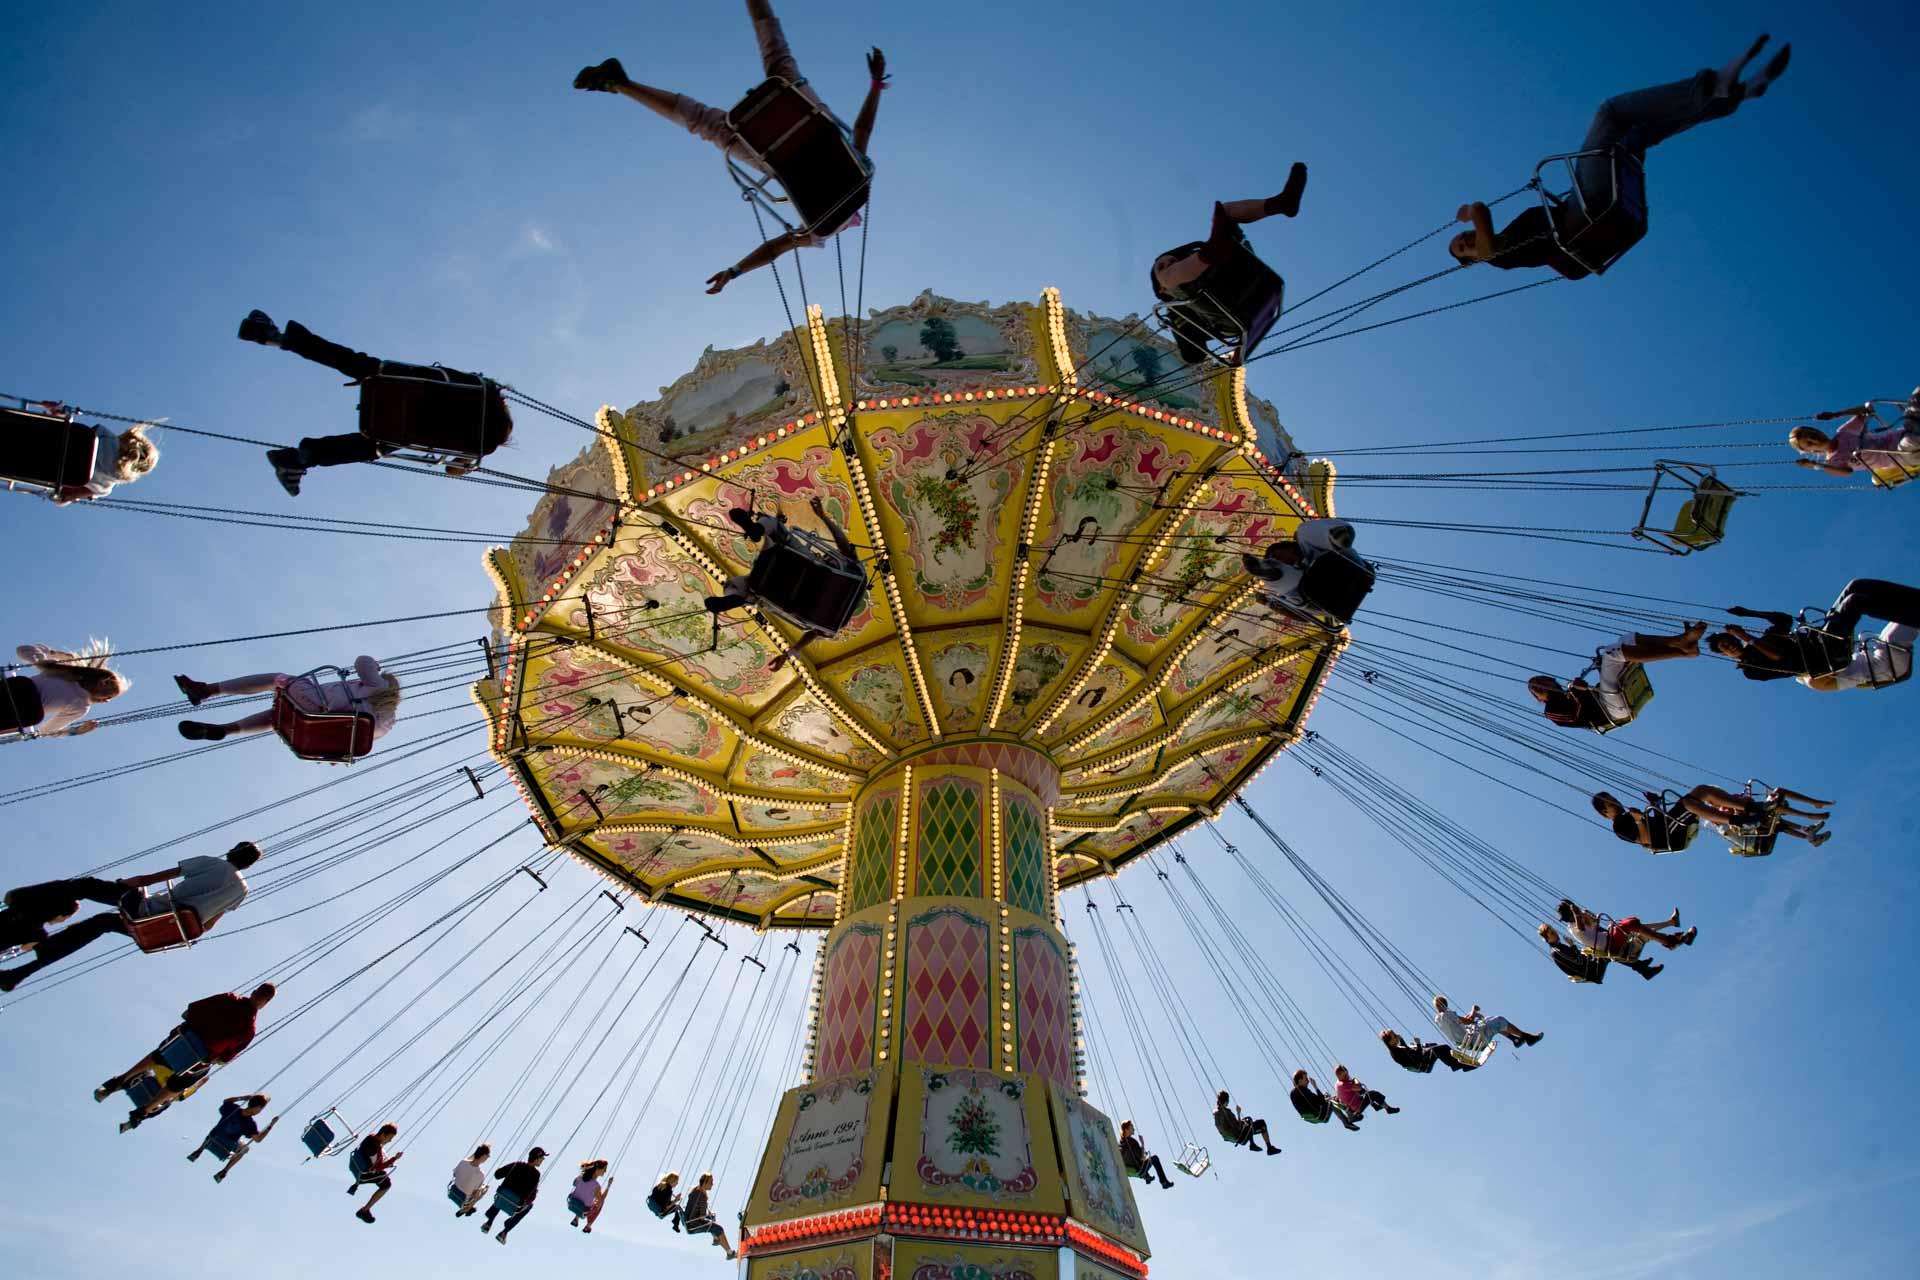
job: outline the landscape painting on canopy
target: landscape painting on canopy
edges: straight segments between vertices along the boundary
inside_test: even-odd
[[[1035,376],[1023,310],[1010,307],[990,309],[983,305],[949,304],[933,309],[928,293],[909,306],[876,313],[864,340],[863,379],[880,391],[1023,382]]]

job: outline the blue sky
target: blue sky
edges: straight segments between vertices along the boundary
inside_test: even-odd
[[[1576,146],[1600,98],[1722,62],[1763,28],[1795,43],[1794,67],[1771,95],[1652,154],[1653,234],[1604,281],[1554,287],[1267,361],[1253,375],[1306,449],[1773,416],[1906,391],[1916,380],[1913,129],[1900,84],[1916,25],[1906,6],[1635,6],[1542,14],[1527,6],[1061,5],[786,6],[796,54],[830,102],[856,106],[867,44],[883,45],[897,76],[879,119],[866,298],[885,305],[928,287],[962,299],[1030,299],[1051,283],[1076,307],[1121,316],[1142,307],[1151,256],[1203,232],[1210,200],[1271,193],[1296,157],[1313,170],[1302,217],[1252,234],[1300,296],[1525,178],[1539,155]],[[1313,863],[1450,989],[1549,1037],[1476,1076],[1406,1077],[1282,938],[1271,959],[1339,1052],[1406,1109],[1356,1135],[1298,1125],[1148,872],[1124,879],[1243,1101],[1274,1119],[1283,1159],[1221,1158],[1219,1176],[1145,1199],[1157,1274],[1375,1273],[1704,1277],[1895,1271],[1910,1254],[1916,1036],[1899,944],[1912,909],[1914,820],[1899,804],[1915,691],[1822,698],[1701,663],[1655,671],[1660,699],[1632,734],[1721,778],[1762,777],[1840,799],[1833,843],[1738,863],[1711,842],[1659,862],[1323,703],[1316,727],[1605,911],[1659,916],[1678,903],[1702,936],[1658,981],[1575,990],[1300,769],[1276,764],[1253,797]],[[352,397],[325,372],[231,337],[251,306],[375,352],[487,370],[575,411],[652,396],[710,345],[741,346],[781,326],[767,275],[706,298],[699,283],[755,239],[711,150],[629,105],[567,89],[578,66],[618,52],[633,75],[725,105],[759,77],[747,23],[732,5],[474,5],[262,10],[71,4],[15,14],[0,108],[12,279],[0,312],[0,388],[273,440],[347,428]],[[574,1240],[547,1204],[503,1252],[445,1219],[444,1174],[507,1086],[484,1076],[411,1151],[375,1230],[350,1220],[334,1168],[300,1163],[284,1130],[219,1188],[180,1161],[212,1110],[202,1100],[123,1138],[86,1089],[147,1047],[185,1000],[241,982],[347,916],[347,903],[186,954],[115,966],[4,1011],[0,1268],[23,1277],[85,1276],[136,1257],[144,1275],[480,1274],[554,1263],[579,1276],[712,1274],[720,1262],[615,1201],[595,1242]],[[480,605],[487,593],[475,546],[271,531],[12,500],[0,512],[16,575],[5,643],[110,637],[129,649]],[[1362,533],[1373,552],[1721,604],[1822,605],[1850,575],[1920,580],[1910,537],[1918,495],[1835,484],[1743,502],[1727,546],[1683,561],[1535,541],[1389,529]],[[82,870],[328,778],[261,743],[9,806],[8,883]],[[511,533],[529,504],[511,492],[387,473],[317,473],[295,507],[252,450],[173,433],[139,498]],[[1343,514],[1620,529],[1638,513],[1633,495],[1445,494],[1352,484]],[[482,633],[477,618],[202,651],[187,669],[203,677],[416,650]],[[166,754],[178,742],[163,720],[5,752],[6,792]],[[1578,652],[1604,636],[1384,587],[1377,608]],[[653,1171],[692,1082],[692,1053],[667,1075],[629,1163]],[[415,990],[405,980],[273,1088],[287,1099]],[[571,427],[528,420],[502,465],[539,473],[584,443]],[[533,844],[519,834],[385,929],[414,929]],[[587,879],[566,872],[470,962],[478,978]],[[414,972],[436,972],[530,893],[524,877]],[[174,658],[129,658],[134,707],[168,700]],[[276,914],[372,875],[365,858],[279,898]],[[1409,299],[1407,310],[1522,281],[1473,275]],[[1438,240],[1378,273],[1380,288],[1444,264]],[[1245,890],[1204,839],[1188,851],[1223,895]],[[312,1018],[247,1066],[275,1070],[318,1029]],[[741,1123],[753,1149],[776,1084],[769,1070]],[[499,1059],[524,1062],[540,1043],[547,1003]],[[467,714],[451,710],[388,738],[389,753]],[[445,823],[378,851],[396,861],[445,834]],[[471,848],[511,827],[511,809],[460,838]],[[370,960],[382,936],[344,942],[337,963]],[[1509,662],[1527,651],[1470,637],[1460,642]],[[1257,834],[1229,818],[1228,837],[1269,858]],[[471,743],[385,775],[450,765]],[[1761,468],[1733,476],[1792,482],[1808,473]],[[564,1125],[605,1076],[584,1074]]]

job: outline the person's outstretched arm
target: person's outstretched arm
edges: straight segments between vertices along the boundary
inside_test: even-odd
[[[130,877],[119,882],[130,888],[142,888],[158,883],[162,883],[181,876],[181,869],[177,866],[166,870],[149,874]]]
[[[820,499],[816,496],[810,500],[810,508],[826,529],[842,556],[849,561],[858,561],[858,550],[850,541],[843,530],[828,516]]]
[[[888,77],[884,53],[875,46],[866,57],[870,73],[870,86],[854,124],[852,142],[856,150],[865,154],[874,125],[881,93],[887,87]]]
[[[1733,616],[1752,618],[1767,622],[1769,633],[1783,633],[1791,630],[1795,624],[1793,616],[1784,612],[1763,610],[1753,610],[1739,606],[1730,607],[1726,612]]]

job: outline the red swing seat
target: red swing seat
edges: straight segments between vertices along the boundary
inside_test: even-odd
[[[121,911],[130,938],[143,953],[154,953],[189,946],[203,934],[204,930],[197,912],[193,908],[173,906],[170,896],[163,898],[135,892],[122,902]]]
[[[348,764],[369,754],[373,748],[375,723],[372,714],[362,711],[315,711],[298,706],[290,695],[293,688],[304,682],[318,693],[321,687],[315,671],[289,680],[276,691],[272,708],[272,729],[297,757],[304,760]],[[336,668],[320,668],[335,671],[343,681],[346,674]]]

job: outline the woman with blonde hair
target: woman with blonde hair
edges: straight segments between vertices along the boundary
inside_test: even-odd
[[[84,485],[59,488],[51,497],[58,506],[107,496],[116,485],[137,481],[153,470],[158,463],[159,451],[147,434],[153,425],[141,423],[118,432],[102,424],[93,428],[97,442],[93,472]]]
[[[375,741],[392,729],[402,695],[399,678],[383,671],[377,659],[364,655],[355,659],[353,676],[338,682],[324,683],[279,673],[261,673],[218,682],[200,682],[182,674],[175,677],[176,684],[193,707],[212,697],[275,693],[283,690],[299,709],[319,713],[372,715]],[[273,726],[273,712],[270,708],[225,724],[183,720],[178,725],[182,737],[197,741],[220,741],[231,735],[248,735],[269,731]]]
[[[15,732],[37,736],[68,736],[88,733],[99,725],[86,717],[92,706],[117,698],[131,687],[131,680],[107,666],[112,651],[105,640],[93,640],[78,653],[32,644],[19,646],[15,652],[21,664],[33,666],[38,673],[30,677],[8,673],[0,684],[0,734]]]

